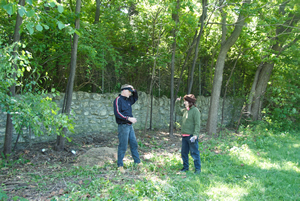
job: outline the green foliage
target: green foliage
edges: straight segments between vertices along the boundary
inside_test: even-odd
[[[300,60],[296,55],[298,51],[293,50],[294,55],[291,50],[285,54],[287,55],[283,57],[279,67],[275,71],[273,77],[273,81],[271,82],[267,92],[266,99],[266,106],[264,110],[264,119],[268,122],[270,127],[275,128],[281,131],[299,129],[299,125],[300,119],[299,115],[300,109],[300,86],[298,81],[300,74],[300,70],[299,66]],[[295,56],[290,60],[290,55]]]
[[[11,44],[14,31],[14,26],[17,12],[22,16],[23,22],[21,29],[21,40],[26,46],[19,56],[28,57],[28,51],[32,54],[29,67],[19,68],[16,72],[19,77],[17,85],[19,91],[29,86],[33,92],[39,87],[49,92],[54,88],[62,93],[66,88],[70,62],[70,54],[72,47],[72,34],[80,35],[78,50],[76,76],[74,90],[80,90],[106,93],[119,91],[120,86],[125,83],[130,83],[140,91],[148,92],[152,76],[154,76],[153,95],[158,96],[166,95],[170,98],[170,66],[172,45],[174,38],[172,32],[175,25],[173,18],[175,13],[179,13],[179,21],[176,39],[175,73],[174,78],[176,88],[182,71],[182,78],[178,95],[185,95],[190,80],[191,68],[196,47],[192,45],[195,32],[199,33],[200,19],[203,5],[198,1],[181,1],[179,10],[176,10],[176,1],[140,0],[142,1],[128,0],[101,1],[99,16],[99,22],[95,17],[96,6],[94,1],[84,1],[80,15],[80,30],[75,30],[74,21],[78,17],[74,12],[75,6],[74,1],[64,1],[60,4],[53,0],[34,1],[26,0],[25,6],[18,6],[16,1],[10,1],[0,0],[0,36],[5,44]],[[293,128],[293,124],[299,122],[298,113],[299,86],[296,82],[299,74],[296,68],[300,64],[297,60],[299,54],[297,38],[299,34],[296,24],[288,24],[294,14],[296,20],[299,7],[297,0],[288,1],[285,5],[285,12],[279,11],[280,5],[285,1],[253,1],[243,7],[241,1],[225,1],[222,6],[227,15],[227,37],[233,30],[238,14],[242,12],[246,13],[246,24],[238,40],[227,54],[224,70],[221,96],[224,95],[225,85],[230,77],[226,96],[245,97],[249,95],[257,68],[261,62],[275,63],[274,71],[280,70],[272,74],[271,83],[267,89],[267,99],[264,105],[265,120],[271,125],[283,129]],[[208,2],[206,20],[199,46],[199,56],[194,74],[192,93],[199,95],[210,96],[213,84],[215,64],[221,44],[221,32],[219,6],[219,2]],[[271,47],[277,43],[281,47],[289,44],[296,40],[296,45],[283,52],[284,56],[278,56],[278,51]],[[187,64],[185,69],[181,70],[190,47],[192,47],[191,56],[186,60]],[[27,102],[31,98],[39,102],[42,98],[28,97]],[[285,32],[279,33],[279,29],[286,27]],[[156,61],[156,71],[152,74],[154,65]],[[289,75],[293,78],[291,82],[287,82]],[[1,83],[3,88],[7,87],[5,83]],[[277,26],[285,23],[289,26]],[[232,69],[236,61],[236,68]]]
[[[15,160],[9,159],[10,155],[4,156],[3,152],[1,152],[0,163],[0,169],[3,168],[11,168],[17,165],[23,165],[31,161],[27,159],[26,158],[25,160],[21,154],[17,160]]]
[[[18,14],[23,18],[23,22],[21,26],[21,30],[25,28],[29,33],[30,34],[32,34],[36,31],[34,30],[41,31],[44,29],[48,30],[49,26],[45,23],[42,20],[46,18],[45,14],[47,14],[40,11],[42,10],[35,8],[42,7],[49,8],[53,8],[57,7],[57,10],[60,14],[64,12],[64,9],[62,5],[57,3],[55,0],[47,1],[34,2],[34,4],[31,0],[27,0],[24,6],[20,6],[17,2],[8,3],[5,1],[1,1],[0,6],[0,8],[2,8],[8,13],[6,14],[12,15],[16,14],[16,11],[18,11]],[[56,21],[57,24],[59,29],[64,29],[62,28],[68,27],[72,29],[71,27],[67,25],[67,26],[60,21],[55,19],[56,18],[49,19],[49,15],[47,15],[48,20],[52,21]]]
[[[24,87],[23,78],[24,72],[33,70],[29,64],[29,60],[31,59],[31,54],[23,50],[17,51],[17,47],[21,48],[21,44],[15,44],[11,46],[1,46],[0,53],[0,77],[2,81],[0,85],[0,107],[2,111],[11,114],[14,127],[17,132],[18,133],[22,134],[23,127],[31,128],[36,136],[47,134],[56,134],[58,135],[63,134],[62,128],[66,127],[71,133],[74,129],[68,116],[64,114],[59,114],[59,108],[55,102],[45,93],[42,91],[33,91],[33,87],[37,87],[35,82],[27,83]],[[21,93],[15,96],[11,96],[9,89],[13,86],[19,87],[22,89]],[[51,96],[55,97],[57,94],[53,88]]]
[[[0,201],[4,201],[8,200],[8,197],[6,193],[4,193],[6,192],[1,189],[0,190]]]
[[[69,131],[73,132],[74,128],[72,124],[72,120],[68,118],[68,116],[59,112],[60,109],[55,102],[52,101],[52,98],[49,98],[49,95],[43,93],[39,94],[26,93],[19,96],[13,100],[13,104],[10,105],[13,123],[17,132],[22,133],[23,127],[31,128],[33,132],[36,136],[39,136],[47,134],[59,135],[63,134],[62,128],[66,127]]]

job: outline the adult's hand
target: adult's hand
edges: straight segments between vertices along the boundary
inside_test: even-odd
[[[133,124],[137,122],[137,119],[133,117],[129,117],[128,120],[133,123]]]
[[[176,101],[180,101],[181,99],[181,95],[180,97],[176,99]]]
[[[132,89],[134,91],[135,90],[133,86],[132,85],[128,85],[128,87]]]

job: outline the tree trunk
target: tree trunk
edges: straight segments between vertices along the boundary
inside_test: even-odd
[[[207,124],[207,131],[209,135],[216,133],[217,129],[218,111],[220,95],[222,83],[224,65],[226,57],[228,51],[238,38],[241,32],[244,25],[244,22],[245,18],[241,12],[237,20],[234,31],[232,33],[228,39],[223,42],[223,41],[226,36],[225,26],[222,27],[222,38],[223,38],[222,42],[221,49],[218,56],[215,68],[215,72],[213,81],[213,85],[211,97],[210,104],[209,114]],[[251,0],[245,0],[243,4],[243,7],[251,2]]]
[[[174,96],[176,98],[179,91],[181,82],[185,67],[190,56],[192,52],[192,47],[193,49],[194,44],[196,41],[198,32],[197,31],[196,29],[195,33],[194,38],[186,56],[184,63],[181,69],[181,72],[180,77],[178,81],[177,89]]]
[[[252,120],[257,120],[261,119],[261,109],[264,93],[266,92],[267,86],[271,76],[275,64],[272,60],[260,64],[256,72],[254,79],[249,97],[247,112],[252,115]],[[285,44],[288,38],[287,34],[291,34],[294,27],[300,20],[300,13],[290,13],[287,21],[284,24],[287,26],[277,26],[276,31],[275,44],[270,48],[275,52],[277,52],[277,57],[286,49],[296,43],[300,39],[297,36],[293,41],[286,45]],[[285,13],[285,7],[291,1],[284,1],[279,7],[279,11],[283,16]],[[281,36],[282,33],[285,36]]]
[[[153,90],[151,90],[150,99],[151,97],[150,110],[150,122],[149,129],[152,130],[152,122],[153,118],[152,120],[153,116]]]
[[[176,24],[173,30],[173,33],[174,41],[172,45],[172,52],[171,69],[171,91],[170,108],[170,125],[169,130],[170,136],[173,136],[173,132],[174,118],[173,120],[174,112],[174,76],[175,62],[176,44],[177,27],[179,20],[179,16],[178,14],[180,6],[180,0],[177,0],[176,13],[177,14],[173,14],[173,20],[174,20]]]
[[[152,72],[150,87],[149,93],[150,97],[150,131],[152,128],[152,119],[153,95],[153,91],[154,79],[155,75],[157,58],[159,55],[159,49],[161,34],[162,26],[160,27],[159,36],[156,53],[155,55],[154,51],[155,43],[154,45],[155,37],[155,32],[156,22],[162,9],[160,11],[160,8],[156,14],[155,18],[153,22],[152,41],[153,54],[151,55],[155,56]],[[146,134],[146,131],[148,119],[149,106],[148,108],[149,102],[149,100],[147,100],[147,107],[146,118],[145,123],[144,134]]]
[[[259,71],[259,76],[257,82],[254,96],[253,97],[252,105],[251,109],[252,119],[255,120],[261,119],[261,115],[260,117],[261,111],[261,106],[263,98],[262,98],[265,92],[271,75],[274,65],[274,63],[264,63],[262,67],[260,73]]]
[[[8,113],[7,116],[6,126],[4,144],[4,148],[3,152],[5,156],[8,154],[10,154],[12,150],[12,143],[13,129],[13,125],[11,117],[11,114]],[[13,41],[15,43],[19,41],[20,41],[20,27],[22,23],[23,20],[19,13],[17,15],[15,28],[14,32]],[[15,96],[15,85],[12,85],[10,88],[10,94],[11,96]],[[16,57],[16,52],[18,51],[18,47],[19,46],[15,45],[13,55],[13,57]],[[25,4],[25,0],[19,0],[19,5],[24,6]],[[18,68],[16,64],[15,63],[14,67],[16,70]],[[15,78],[16,77],[16,73],[12,76]]]
[[[68,83],[65,95],[65,100],[62,112],[69,115],[70,114],[72,99],[73,88],[74,84],[76,68],[77,57],[78,39],[79,38],[77,34],[75,33],[74,32],[73,43],[73,44],[71,56],[71,61],[70,74],[68,79]],[[61,151],[64,149],[64,140],[65,142],[64,136],[65,136],[67,132],[67,128],[63,128],[63,131],[64,135],[58,135],[57,137],[57,141],[56,150]],[[81,0],[76,0],[76,11],[75,9],[76,15],[80,13],[81,4]],[[80,27],[80,18],[78,17],[75,22],[75,28],[78,30]]]
[[[242,53],[243,52],[239,52],[239,53],[236,60],[235,61],[235,62],[230,74],[225,86],[224,96],[223,97],[222,109],[221,122],[221,126],[223,125],[224,117],[225,102],[226,100],[227,91],[229,83],[234,71],[239,58]]]
[[[96,6],[95,19],[94,24],[97,24],[99,22],[100,14],[100,0],[96,0]]]
[[[194,73],[195,68],[198,56],[199,48],[200,39],[202,35],[203,32],[204,22],[207,16],[207,0],[202,0],[202,14],[200,19],[201,23],[201,26],[198,37],[197,36],[197,41],[195,49],[195,54],[192,67],[190,74],[190,81],[188,90],[188,94],[190,94],[192,89]]]
[[[93,79],[92,80],[91,87],[91,91],[92,93],[96,93],[97,92],[97,88],[98,88],[96,84],[94,84],[99,82],[99,75],[98,70],[92,70],[92,75],[91,75]],[[96,0],[96,8],[95,15],[94,24],[95,24],[99,23],[100,13],[100,0]]]

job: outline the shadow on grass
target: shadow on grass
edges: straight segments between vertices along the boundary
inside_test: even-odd
[[[201,154],[202,164],[202,171],[201,180],[207,188],[198,190],[205,196],[209,196],[210,199],[223,200],[229,199],[234,200],[295,200],[299,199],[300,179],[299,165],[297,159],[300,155],[298,147],[300,140],[295,137],[286,137],[283,141],[282,137],[273,136],[271,139],[263,138],[264,144],[261,146],[262,141],[257,141],[252,144],[250,140],[246,140],[244,145],[231,148],[229,153],[221,155],[206,151]],[[261,143],[257,146],[256,142]]]
[[[144,160],[141,170],[132,169],[130,164],[126,164],[126,174],[119,174],[116,170],[112,170],[103,175],[92,173],[90,174],[95,174],[91,182],[86,185],[79,186],[74,192],[67,196],[73,196],[73,198],[94,198],[104,200],[217,200],[298,200],[300,196],[299,191],[300,187],[299,166],[299,149],[300,139],[296,136],[267,136],[253,137],[245,136],[240,138],[238,143],[223,142],[227,148],[223,150],[222,154],[217,154],[212,151],[219,142],[213,142],[200,153],[202,165],[202,173],[199,175],[193,175],[193,161],[190,157],[190,164],[191,170],[187,173],[178,173],[182,166],[179,152],[169,154],[167,149],[163,152],[152,149],[148,151],[154,155],[150,159]],[[105,167],[97,169],[97,171],[106,172]],[[89,173],[82,175],[87,178]],[[116,169],[115,165],[109,165],[114,167],[110,169]],[[201,144],[205,145],[205,141]],[[78,192],[83,192],[78,195]]]

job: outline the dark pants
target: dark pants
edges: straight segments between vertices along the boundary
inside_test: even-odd
[[[133,128],[132,125],[124,124],[119,124],[118,127],[118,136],[119,140],[118,153],[118,161],[117,163],[118,167],[123,166],[123,159],[125,155],[127,148],[128,143],[129,143],[132,156],[134,160],[134,163],[140,163],[140,161],[139,154],[137,150],[138,146],[136,139],[135,133]]]
[[[198,143],[198,138],[194,141],[196,142],[191,142],[190,139],[193,136],[189,136],[187,137],[182,137],[182,142],[181,155],[183,162],[183,168],[187,170],[189,169],[189,155],[188,157],[189,151],[194,161],[195,170],[200,170],[201,172],[201,164],[199,148]]]

